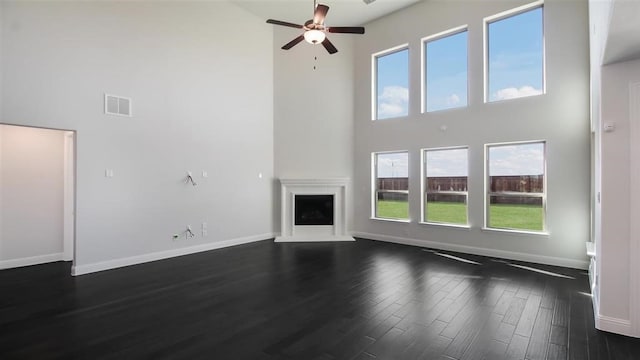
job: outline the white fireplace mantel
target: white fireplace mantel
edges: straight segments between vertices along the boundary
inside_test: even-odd
[[[331,178],[329,179],[280,179],[281,187],[281,235],[275,238],[275,242],[297,242],[320,241],[355,241],[353,237],[349,236],[347,230],[347,191],[349,179],[345,178]],[[295,225],[295,195],[334,195],[334,220],[333,225],[325,225],[303,226]]]

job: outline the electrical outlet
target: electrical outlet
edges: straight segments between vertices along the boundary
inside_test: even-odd
[[[208,234],[207,223],[205,222],[203,222],[201,226],[202,236],[207,236]]]

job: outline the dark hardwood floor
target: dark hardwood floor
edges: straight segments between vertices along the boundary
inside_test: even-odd
[[[277,244],[266,241],[71,278],[69,263],[57,263],[0,271],[0,359],[282,359],[443,359],[590,359],[640,359],[640,341],[595,330],[586,272],[578,270],[522,263],[364,240],[353,243]],[[462,262],[450,254],[472,262]]]

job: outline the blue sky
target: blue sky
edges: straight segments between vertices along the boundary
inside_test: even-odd
[[[543,90],[543,8],[536,8],[526,12],[489,23],[488,28],[488,51],[489,55],[488,76],[488,100],[493,101],[510,99],[541,94]],[[438,39],[428,41],[425,48],[426,64],[426,84],[427,90],[426,111],[435,111],[467,105],[467,63],[468,33],[464,31]],[[409,49],[377,57],[377,119],[383,119],[407,116],[409,103],[409,67],[408,63]],[[413,78],[420,75],[412,74]]]
[[[525,143],[523,144],[497,145],[490,146],[488,151],[490,176],[517,175],[544,175],[544,147],[544,143]],[[468,176],[468,149],[464,148],[456,149],[428,150],[426,154],[426,177],[463,176]],[[408,177],[408,155],[405,151],[400,153],[377,153],[377,164],[376,177]]]
[[[409,70],[408,62],[409,50],[405,49],[387,55],[378,57],[377,60],[377,94],[378,98],[377,107],[377,119],[383,119],[399,117],[408,115],[409,93],[408,89],[409,79]]]
[[[468,176],[468,150],[465,148],[460,148],[457,149],[430,150],[426,152],[426,177],[439,177],[462,176]]]
[[[544,143],[532,143],[530,144],[525,144],[493,146],[489,148],[489,160],[490,176],[516,175],[540,175],[544,174]]]
[[[537,8],[520,14],[489,23],[488,30],[489,63],[488,68],[488,101],[504,100],[541,94],[543,90],[543,8]],[[468,38],[467,31],[455,34],[427,42],[425,47],[426,65],[426,83],[427,89],[426,108],[428,112],[464,106],[467,104],[467,58]],[[409,70],[408,62],[409,50],[403,50],[377,58],[377,118],[382,119],[407,116],[409,105]],[[492,175],[533,174],[541,174],[544,154],[542,150],[529,146],[496,147],[492,157],[496,162],[491,166],[497,173]],[[458,162],[437,160],[439,165],[434,164],[433,173],[463,174]],[[384,162],[379,164],[379,172],[391,175],[391,169]],[[399,170],[402,162],[394,161],[394,174],[407,173],[407,169]],[[410,74],[415,78],[421,74]]]
[[[489,100],[494,101],[541,94],[543,90],[543,8],[537,8],[527,12],[488,24],[489,66],[488,70],[489,78]]]
[[[426,70],[425,78],[426,82],[426,111],[428,112],[466,106],[467,104],[467,86],[468,80],[467,71],[468,67],[467,62],[467,55],[468,39],[467,30],[459,33],[454,34],[438,39],[427,42],[425,48]]]

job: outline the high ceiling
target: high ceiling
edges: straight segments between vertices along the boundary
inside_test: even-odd
[[[612,2],[612,11],[610,19],[607,42],[603,61],[605,64],[639,58],[640,54],[640,1],[622,0],[616,0]]]
[[[318,2],[326,5],[330,7],[326,23],[330,26],[358,26],[370,21],[406,7],[423,0],[376,0],[368,5],[362,0],[319,0]],[[312,18],[314,1],[312,0],[231,0],[235,3],[252,13],[266,20],[270,18],[299,24],[303,24],[307,20]]]

